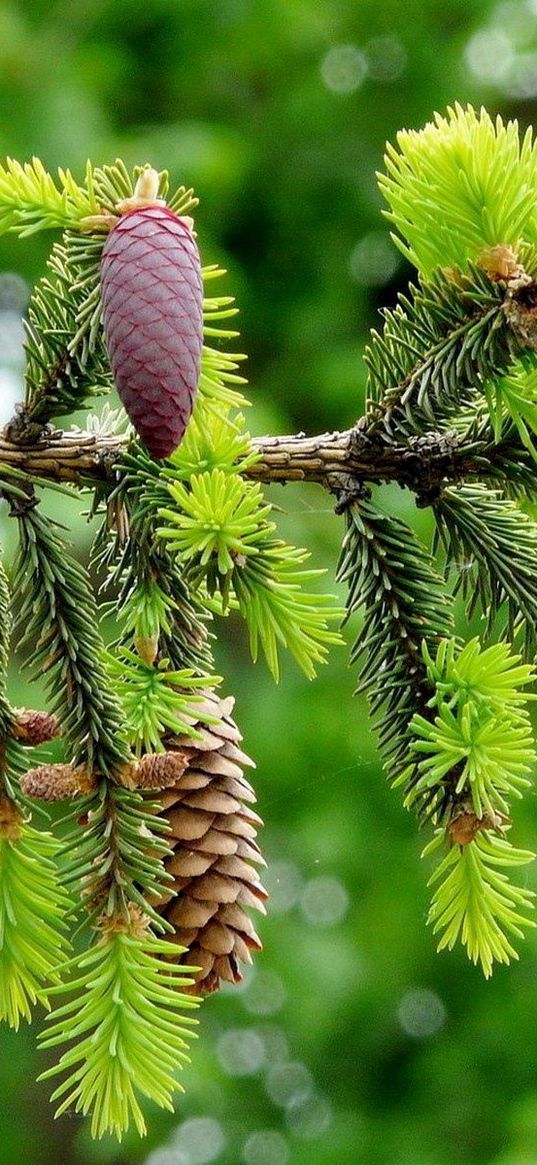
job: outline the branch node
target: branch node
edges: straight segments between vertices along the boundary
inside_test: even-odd
[[[357,501],[370,497],[370,490],[364,483],[359,481],[350,474],[342,472],[333,472],[327,476],[327,481],[329,489],[338,496],[335,508],[336,515],[340,515],[344,513]]]
[[[27,406],[23,403],[18,403],[15,407],[15,414],[5,427],[5,437],[12,443],[19,446],[34,445],[43,439],[51,440],[61,438],[62,430],[55,430],[48,424],[44,424],[40,421],[33,420]]]

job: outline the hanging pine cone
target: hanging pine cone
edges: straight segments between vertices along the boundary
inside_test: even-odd
[[[265,912],[264,901],[268,896],[261,884],[256,865],[265,865],[255,838],[261,820],[250,807],[256,797],[242,770],[254,763],[240,750],[241,735],[231,715],[234,698],[222,700],[209,691],[201,710],[216,718],[209,726],[193,721],[202,736],[199,740],[184,736],[166,738],[166,749],[179,751],[189,762],[173,787],[158,793],[158,800],[172,829],[168,839],[174,853],[166,861],[167,870],[174,875],[174,890],[158,904],[160,912],[175,927],[171,941],[189,949],[182,962],[200,967],[192,991],[209,993],[218,989],[220,980],[238,983],[242,977],[239,963],[252,963],[251,951],[261,949],[261,942],[245,908],[253,908]]]
[[[199,254],[189,220],[177,216],[157,199],[148,205],[137,196],[123,204],[126,210],[114,225],[104,244],[101,266],[102,307],[106,343],[117,389],[130,419],[153,457],[166,459],[180,443],[191,414],[198,385],[203,337],[202,301],[203,291]],[[136,191],[151,189],[153,175],[158,189],[158,174],[151,170],[141,176]]]

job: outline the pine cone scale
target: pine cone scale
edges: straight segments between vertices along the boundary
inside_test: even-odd
[[[199,852],[210,854],[215,861],[220,856],[230,855],[236,853],[238,849],[237,839],[220,831],[215,830],[211,830],[202,838],[198,840],[195,847]]]
[[[207,813],[202,810],[196,811],[181,807],[169,810],[166,814],[170,827],[170,836],[180,840],[186,840],[191,841],[202,837],[215,819],[216,815]]]

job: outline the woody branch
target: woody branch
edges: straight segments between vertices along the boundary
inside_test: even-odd
[[[444,481],[483,474],[483,459],[463,445],[455,433],[431,433],[410,439],[404,443],[385,446],[379,441],[369,437],[362,420],[348,430],[322,433],[317,435],[262,436],[251,439],[251,448],[260,458],[247,472],[247,476],[265,483],[303,481],[315,482],[334,492],[355,484],[394,481],[421,492],[432,488]],[[51,430],[33,442],[14,441],[7,427],[0,430],[0,465],[12,466],[35,477],[53,481],[76,483],[105,481],[113,476],[115,463],[126,445],[126,438],[75,431]]]

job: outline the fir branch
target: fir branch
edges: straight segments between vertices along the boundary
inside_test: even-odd
[[[81,187],[75,182],[69,170],[59,170],[57,183],[48,172],[39,159],[34,157],[32,161],[23,165],[10,158],[0,168],[0,234],[8,231],[16,233],[21,237],[26,237],[42,229],[63,228],[80,223],[85,216],[95,214],[99,209],[92,192],[92,172],[89,163],[86,173],[86,187]]]
[[[37,1001],[48,1007],[48,987],[59,982],[68,947],[65,918],[71,905],[58,875],[57,861],[61,846],[50,834],[36,830],[13,810],[9,830],[6,830],[5,808],[1,811],[0,846],[0,1017],[17,1030],[21,1019],[31,1020],[31,1008]]]
[[[368,436],[385,431],[388,440],[415,432],[422,433],[433,424],[438,426],[462,411],[482,393],[483,381],[507,369],[514,353],[522,346],[509,323],[504,308],[506,285],[491,280],[481,268],[473,266],[465,273],[435,272],[428,281],[410,289],[408,294],[400,295],[396,309],[382,313],[385,321],[382,333],[371,332],[371,342],[364,355],[369,373],[367,389]]]
[[[74,1045],[61,1056],[59,1063],[41,1074],[42,1080],[67,1072],[67,1077],[54,1093],[52,1099],[61,1100],[56,1116],[74,1106],[75,1112],[92,1113],[91,1133],[95,1138],[111,1131],[120,1141],[133,1119],[140,1136],[147,1132],[139,1098],[147,1098],[169,1111],[173,1111],[172,1099],[174,1092],[183,1090],[174,1073],[189,1060],[188,1049],[196,1019],[184,1014],[198,1005],[198,999],[182,992],[181,988],[192,984],[180,965],[163,961],[169,953],[169,944],[142,930],[132,914],[131,928],[112,926],[105,931],[97,945],[68,964],[76,977],[60,992],[75,994],[68,1002],[58,1007],[49,1017],[51,1025],[42,1035],[42,1047],[47,1048],[74,1041]]]
[[[536,242],[536,227],[533,194],[537,179],[537,152],[530,128],[520,143],[517,121],[503,122],[499,116],[494,122],[483,108],[479,111],[456,104],[444,117],[439,114],[419,132],[402,130],[397,136],[397,147],[388,143],[385,161],[387,173],[378,175],[379,186],[390,207],[385,213],[400,234],[391,236],[402,253],[428,277],[439,266],[464,266],[485,248],[499,244],[517,247],[521,239]]]
[[[518,957],[509,937],[523,938],[523,928],[537,925],[525,913],[533,908],[534,891],[511,884],[504,870],[527,864],[536,855],[512,847],[507,840],[483,829],[466,847],[453,846],[437,867],[428,883],[436,887],[428,918],[435,934],[442,932],[437,950],[452,949],[460,937],[465,946],[469,957],[474,963],[480,962],[485,976],[489,978],[495,961],[505,964]],[[444,844],[444,830],[438,830],[432,842],[424,849],[423,857],[433,853]]]
[[[347,526],[337,578],[348,583],[347,618],[363,607],[365,618],[351,653],[352,662],[362,661],[359,690],[367,691],[373,716],[377,723],[381,745],[390,779],[413,786],[418,776],[417,763],[408,765],[409,725],[414,713],[425,710],[432,691],[422,657],[422,641],[431,649],[452,632],[452,609],[431,557],[404,523],[385,514],[365,496],[357,500],[347,509]]]
[[[433,506],[439,535],[447,555],[447,570],[455,570],[455,592],[460,590],[466,599],[469,617],[479,603],[486,617],[488,635],[499,611],[505,611],[506,621],[505,631],[511,641],[518,631],[523,632],[527,658],[533,658],[537,634],[537,523],[513,501],[502,496],[499,490],[490,488],[480,482],[444,490]]]
[[[55,525],[31,502],[18,508],[19,550],[13,585],[19,602],[16,625],[20,634],[19,647],[31,649],[30,662],[32,675],[45,675],[48,690],[51,694],[51,710],[58,713],[62,724],[67,748],[74,765],[82,762],[108,776],[128,762],[130,753],[126,742],[119,704],[106,673],[103,661],[103,645],[99,633],[95,601],[85,570],[70,554]],[[5,482],[1,488],[9,497],[10,485]]]

